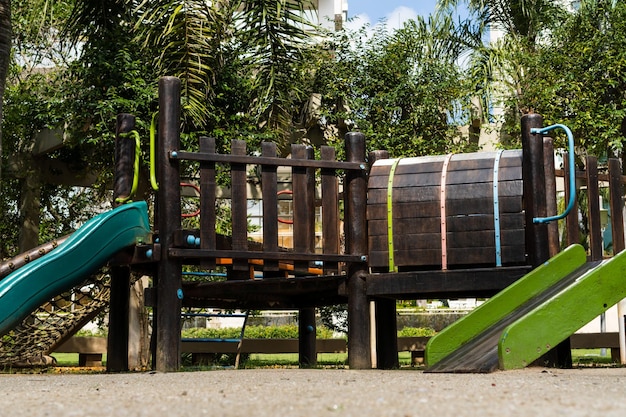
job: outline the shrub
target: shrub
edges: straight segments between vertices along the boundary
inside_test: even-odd
[[[246,326],[244,336],[245,338],[256,339],[279,339],[298,338],[298,325],[268,326],[256,325],[254,326]],[[189,328],[182,331],[182,338],[215,339],[222,339],[239,338],[241,334],[241,328]],[[323,326],[318,326],[316,330],[317,338],[332,338],[333,332],[329,329]]]
[[[398,337],[428,337],[433,336],[437,333],[433,328],[416,327],[405,327],[398,331]]]

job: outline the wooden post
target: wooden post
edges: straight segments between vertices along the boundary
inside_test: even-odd
[[[321,176],[322,198],[322,239],[323,253],[328,254],[339,254],[340,249],[339,208],[339,194],[337,174],[335,170],[325,169],[321,169]],[[329,146],[321,146],[321,160],[335,161],[335,149]],[[324,274],[338,274],[338,262],[324,262]]]
[[[129,323],[130,289],[130,270],[128,266],[112,266],[111,271],[111,290],[109,314],[109,330],[107,344],[107,372],[123,372],[128,371]],[[116,207],[122,204],[117,202],[118,198],[125,198],[130,196],[134,174],[135,140],[124,135],[135,129],[135,116],[128,114],[119,114],[117,118],[115,150],[115,166],[113,200],[113,206]]]
[[[546,192],[547,216],[553,216],[557,215],[556,177],[555,170],[553,139],[549,137],[543,137],[544,153],[544,160],[546,183]],[[558,222],[552,222],[548,224],[548,233],[550,257],[554,256],[560,252],[560,244],[559,237]]]
[[[624,185],[622,180],[620,160],[615,158],[609,158],[609,179],[610,201],[612,237],[613,239],[613,251],[614,255],[622,251],[626,248],[624,233],[624,219],[623,214],[624,204],[623,200],[624,190]]]
[[[180,364],[180,332],[181,328],[180,315],[182,292],[182,278],[180,262],[169,257],[169,249],[173,243],[174,231],[181,228],[180,185],[179,160],[170,158],[170,152],[178,151],[180,146],[180,79],[173,77],[164,77],[159,80],[159,120],[158,143],[159,217],[159,234],[161,254],[157,275],[156,320],[157,333],[156,338],[155,368],[159,371],[166,372],[179,370]]]
[[[397,336],[396,303],[396,299],[381,298],[375,299],[375,329],[376,333],[375,337],[376,345],[376,366],[380,369],[393,369],[399,367],[398,350]],[[389,158],[389,153],[383,150],[379,150],[369,153],[369,168],[378,160]]]
[[[236,251],[248,251],[247,230],[247,168],[246,164],[237,164],[233,163],[231,166],[231,207],[232,249]],[[248,263],[248,259],[233,259],[232,272],[228,278],[234,280],[243,280],[250,279],[250,268]],[[246,156],[246,142],[242,140],[233,140],[231,143],[231,155]]]
[[[609,170],[610,214],[611,212],[611,227],[613,242],[613,254],[614,256],[625,249],[624,222],[623,212],[624,208],[623,196],[624,194],[624,184],[622,180],[622,172],[620,160],[610,157],[608,166]],[[626,332],[624,328],[626,319],[626,300],[622,300],[617,304],[617,308],[619,329],[620,364],[626,364]]]
[[[217,190],[216,179],[216,167],[214,162],[200,162],[200,249],[216,250],[216,194]],[[215,139],[202,136],[199,139],[199,150],[203,153],[216,153],[216,148]],[[209,259],[203,258],[200,265],[207,270],[215,269],[216,263],[215,259]]]
[[[302,368],[308,368],[316,366],[317,362],[316,341],[316,308],[299,308],[298,324],[299,336],[298,340],[299,366]]]
[[[262,165],[261,170],[262,193],[263,203],[263,247],[265,251],[272,252],[276,252],[279,250],[278,237],[278,205],[277,172],[277,167],[274,165]],[[263,267],[263,278],[281,277],[281,273],[279,269],[279,265],[277,260],[265,260]],[[262,142],[262,157],[277,157],[277,148],[275,143]]]
[[[360,162],[364,165],[361,171],[348,171],[345,178],[344,189],[344,214],[346,242],[346,250],[348,254],[366,256],[368,243],[366,216],[367,194],[367,185],[365,153],[365,136],[359,132],[350,132],[345,135],[346,158],[347,162]],[[370,323],[369,304],[366,292],[366,277],[368,272],[367,263],[349,263],[347,272],[348,312],[348,361],[351,369],[367,369],[371,367]]]
[[[548,235],[548,226],[544,223],[534,223],[533,219],[539,217],[547,217],[547,198],[544,162],[544,149],[542,135],[532,134],[530,129],[543,127],[543,117],[538,114],[523,115],[521,123],[523,154],[523,183],[526,220],[526,248],[531,266],[538,267],[550,258],[550,251]],[[561,368],[571,367],[571,351],[569,339],[567,339],[538,360],[543,366],[563,367]]]
[[[589,231],[591,261],[598,261],[603,259],[603,252],[602,235],[600,213],[598,174],[598,167],[597,158],[592,156],[586,156],[586,177],[587,185],[588,207]]]
[[[315,181],[314,172],[312,168],[293,167],[292,172],[293,200],[293,229],[294,251],[301,253],[312,253],[314,249],[314,233],[315,207],[314,203]],[[299,367],[314,367],[317,361],[316,348],[316,319],[315,308],[300,308],[299,313]],[[292,145],[292,159],[313,159],[313,148],[302,145]],[[308,273],[308,262],[294,262],[294,272]]]
[[[578,205],[577,200],[575,197],[573,210],[566,217],[566,225],[567,243],[568,245],[580,243],[580,229],[578,215]],[[569,197],[571,193],[576,193],[577,189],[571,190],[570,185],[568,179],[571,171],[576,171],[576,167],[570,167],[569,162],[568,153],[565,153],[563,158],[564,162],[564,168],[565,200],[569,202]]]
[[[537,267],[550,258],[548,239],[548,226],[544,223],[533,223],[534,218],[547,216],[546,191],[546,185],[544,167],[544,159],[542,135],[531,134],[530,129],[543,127],[543,120],[540,114],[529,114],[523,116],[521,120],[523,155],[523,186],[526,222],[526,248],[531,266]]]

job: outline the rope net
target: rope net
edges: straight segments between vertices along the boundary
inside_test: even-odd
[[[0,338],[0,366],[15,366],[44,365],[49,364],[46,355],[64,342],[86,324],[95,318],[109,305],[110,293],[110,276],[106,271],[90,277],[79,285],[66,292],[55,297],[38,308],[33,312],[11,331]]]

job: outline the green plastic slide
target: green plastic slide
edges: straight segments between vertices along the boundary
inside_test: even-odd
[[[490,330],[505,318],[509,317],[531,299],[538,296],[566,276],[586,263],[586,253],[580,245],[573,245],[531,272],[484,303],[469,314],[445,329],[430,340],[426,348],[425,357],[428,366],[434,371],[440,368],[447,370],[451,366],[442,364],[436,367],[445,357],[448,363],[452,358],[452,354],[460,350],[477,350],[472,344],[481,337],[485,339]],[[461,351],[462,355],[457,354],[456,362],[466,363],[468,358],[466,354]],[[469,364],[469,372],[475,364]]]
[[[590,263],[587,269],[581,268],[580,273],[568,280],[566,288],[549,294],[530,312],[506,327],[502,333],[498,343],[499,367],[504,370],[523,368],[532,363],[595,318],[626,297],[626,251],[623,251],[613,257],[598,263]]]
[[[489,372],[499,369],[505,370],[525,367],[532,363],[593,319],[626,296],[626,285],[623,280],[626,273],[626,250],[606,261],[587,263],[585,250],[579,245],[572,245],[486,302],[464,318],[456,322],[431,339],[426,347],[425,358],[430,372]]]
[[[74,286],[79,285],[86,277],[95,272],[120,250],[147,239],[150,229],[146,202],[136,202],[124,205],[92,218],[53,251],[13,272],[0,281],[0,335],[6,334],[38,307],[57,295],[69,290]]]

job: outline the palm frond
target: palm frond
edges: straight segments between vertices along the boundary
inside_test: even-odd
[[[252,2],[245,2],[240,24],[242,30],[239,34],[243,47],[246,52],[247,61],[254,75],[254,89],[257,93],[253,104],[252,113],[257,115],[258,122],[281,133],[281,137],[286,141],[290,136],[290,130],[295,103],[301,101],[300,92],[293,87],[298,84],[295,80],[298,76],[298,64],[303,60],[303,50],[309,46],[310,32],[313,28],[304,16],[305,0],[259,0]]]
[[[145,47],[160,50],[155,65],[158,75],[172,75],[181,78],[183,87],[184,113],[198,126],[203,126],[207,119],[207,109],[212,96],[213,85],[218,71],[222,64],[221,47],[223,41],[231,36],[232,19],[239,1],[225,1],[208,2],[201,0],[162,0],[152,1],[146,0],[137,7],[140,19],[135,26]]]

